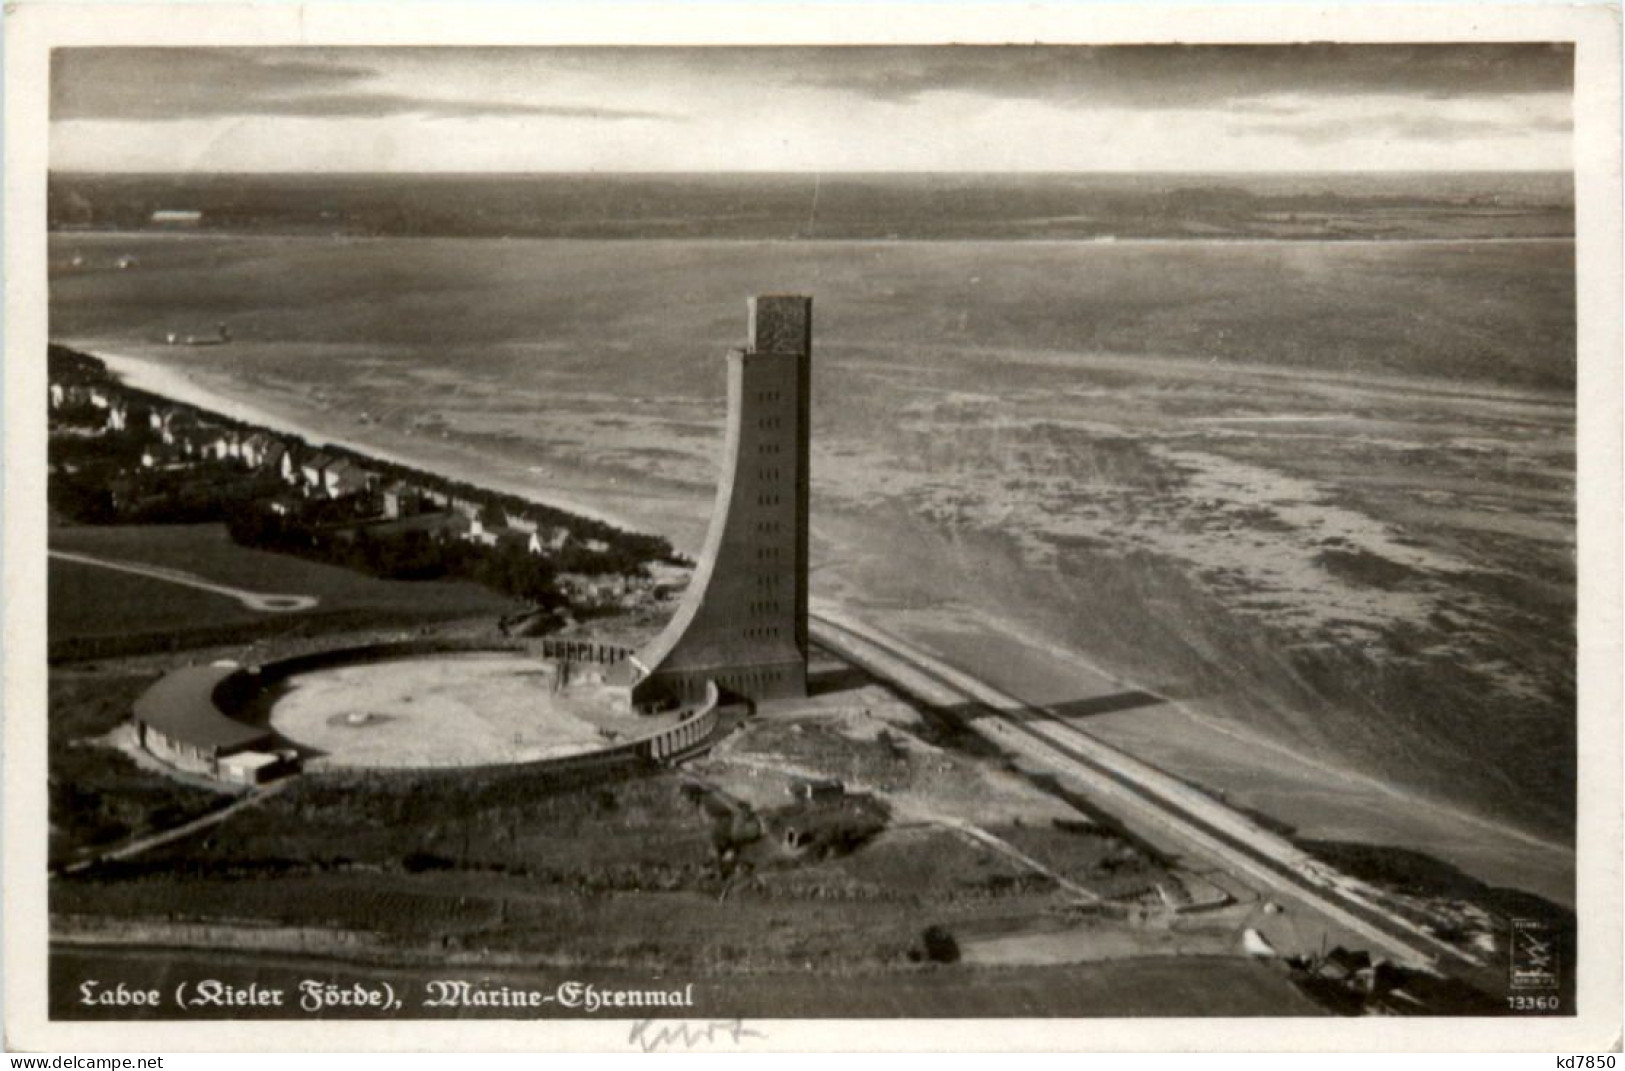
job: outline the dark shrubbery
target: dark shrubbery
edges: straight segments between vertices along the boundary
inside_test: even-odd
[[[787,846],[812,858],[834,858],[850,854],[866,844],[885,829],[890,818],[890,811],[886,804],[872,796],[852,794],[831,802],[801,804],[775,812],[768,817]]]
[[[56,514],[82,524],[112,524],[119,519],[112,495],[102,478],[85,478],[82,472],[70,476],[52,474],[48,481],[47,495],[49,509]]]
[[[228,796],[184,785],[138,767],[128,756],[108,748],[85,744],[52,745],[49,750],[48,808],[51,831],[50,855],[53,865],[63,863],[75,850],[112,844],[127,837],[169,828],[201,815],[229,801]]]
[[[456,865],[453,859],[430,852],[415,850],[405,855],[402,860],[402,868],[409,873],[421,873],[430,871],[451,869]]]
[[[921,935],[923,957],[927,962],[946,964],[951,964],[959,961],[961,954],[956,940],[946,928],[940,925],[933,925],[926,928]]]
[[[230,537],[241,545],[304,557],[387,579],[412,580],[465,579],[551,610],[567,602],[557,585],[554,563],[517,546],[479,547],[458,540],[438,539],[425,531],[409,531],[381,536],[362,528],[332,528],[314,525],[303,519],[279,516],[251,504],[232,509],[225,519]]]

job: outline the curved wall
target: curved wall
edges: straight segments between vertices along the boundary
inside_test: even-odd
[[[727,355],[728,417],[722,469],[706,541],[691,586],[668,627],[632,659],[634,706],[696,701],[711,680],[731,693],[758,700],[804,695],[807,642],[807,548],[811,298],[766,295],[751,301],[752,348]]]
[[[195,681],[195,695],[180,697],[206,708],[221,719],[241,726],[234,714],[265,689],[302,673],[339,666],[421,656],[430,654],[523,651],[524,646],[433,640],[421,640],[331,649],[236,670],[219,677],[193,673],[187,679]],[[584,774],[647,762],[673,763],[708,750],[721,726],[720,691],[708,681],[699,690],[696,708],[687,718],[647,736],[595,751],[523,763],[499,764],[502,770]],[[219,777],[218,759],[212,750],[175,737],[138,720],[139,742],[153,756],[182,771]],[[596,663],[608,662],[611,653],[624,654],[624,649],[579,641],[559,641],[558,654]],[[480,767],[397,769],[386,773],[441,774],[453,776],[474,769],[498,768]]]

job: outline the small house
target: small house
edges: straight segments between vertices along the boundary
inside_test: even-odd
[[[280,460],[278,464],[278,470],[284,482],[295,485],[301,482],[303,471],[301,460],[302,450],[290,445],[284,444]]]
[[[230,455],[231,445],[235,437],[233,431],[218,425],[200,423],[195,429],[191,440],[197,452],[203,457],[225,461]]]
[[[273,441],[272,437],[263,432],[255,432],[242,437],[238,442],[236,456],[251,468],[259,468],[263,466],[265,452]]]
[[[180,445],[157,443],[144,448],[141,458],[141,463],[144,468],[159,470],[177,467],[188,463],[188,455]]]
[[[307,488],[312,491],[320,491],[324,486],[324,474],[328,468],[334,464],[337,459],[323,452],[315,452],[304,458],[300,463],[300,471],[304,482]]]
[[[382,511],[386,517],[393,519],[415,515],[423,510],[426,500],[421,489],[398,480],[385,485],[381,492]]]
[[[290,772],[292,764],[287,756],[274,752],[248,750],[220,756],[217,762],[218,775],[221,780],[231,783],[250,786],[264,784]]]
[[[1332,981],[1347,982],[1353,981],[1361,972],[1369,972],[1373,964],[1369,953],[1363,950],[1352,951],[1341,946],[1337,946],[1327,953],[1318,968],[1317,973],[1322,977]]]
[[[321,473],[321,488],[330,498],[338,498],[365,493],[376,483],[376,474],[346,459],[339,459],[324,468]]]
[[[474,522],[462,514],[458,513],[447,513],[436,529],[436,537],[443,542],[462,541],[468,541]]]
[[[806,802],[827,802],[841,799],[845,794],[843,782],[835,779],[797,779],[788,786],[787,792],[796,800]]]
[[[258,454],[257,468],[274,472],[281,474],[284,459],[287,455],[287,449],[283,443],[275,438],[271,438],[267,445]]]
[[[196,424],[196,418],[186,411],[172,409],[165,412],[161,417],[160,437],[163,444],[184,446]]]

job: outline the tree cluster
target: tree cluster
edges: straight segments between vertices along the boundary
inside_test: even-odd
[[[366,527],[338,528],[319,526],[300,516],[281,516],[249,503],[230,510],[225,522],[232,539],[241,545],[304,557],[386,579],[410,580],[465,579],[550,610],[565,605],[566,599],[557,586],[554,563],[515,546],[483,547],[417,530],[378,535]]]

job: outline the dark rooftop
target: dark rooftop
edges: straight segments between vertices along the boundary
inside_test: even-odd
[[[134,718],[172,739],[198,747],[224,752],[249,747],[267,740],[273,735],[269,730],[246,725],[227,716],[215,705],[214,694],[217,686],[238,669],[232,666],[189,666],[171,672],[155,683],[137,699],[134,705]]]

